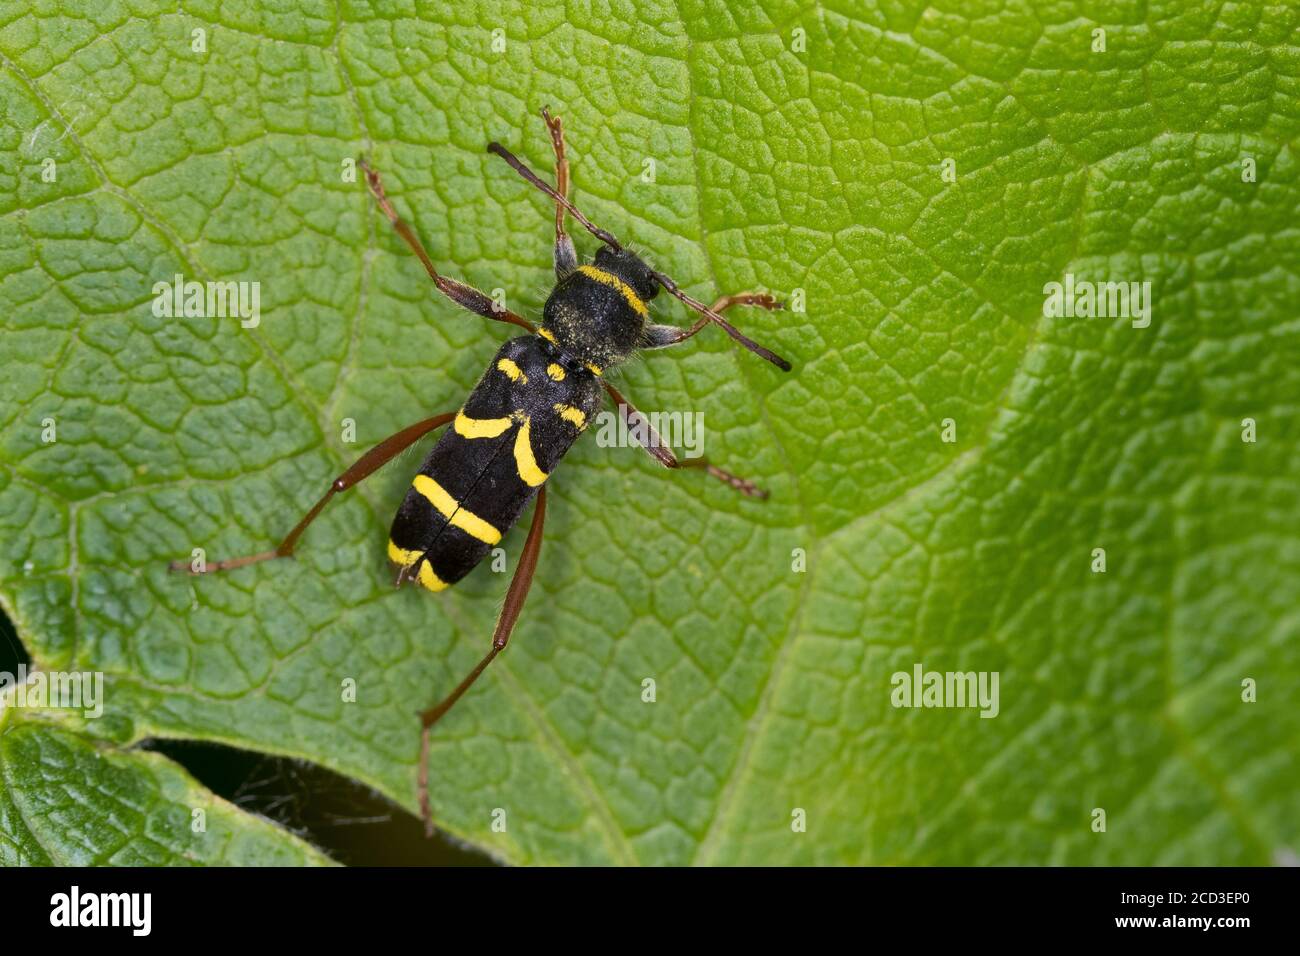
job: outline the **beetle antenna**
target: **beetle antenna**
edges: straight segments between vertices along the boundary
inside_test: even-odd
[[[613,234],[591,222],[572,202],[539,177],[525,164],[499,143],[493,141],[487,145],[487,150],[501,157],[522,177],[563,207],[593,236],[616,251],[624,247]],[[790,371],[792,367],[787,360],[750,339],[705,304],[683,292],[670,277],[651,269],[652,276],[667,292],[723,329],[731,338],[750,351],[784,371]]]
[[[617,251],[623,248],[619,240],[606,230],[596,226],[566,197],[561,195],[549,184],[536,175],[520,160],[504,147],[495,141],[488,144],[487,150],[501,157],[526,180],[549,196],[556,202],[560,204],[583,226],[596,238]]]
[[[673,280],[666,275],[654,270],[650,270],[653,276],[667,292],[723,329],[731,338],[750,351],[784,371],[790,371],[792,367],[789,361],[750,339],[733,326],[714,310],[682,291]]]

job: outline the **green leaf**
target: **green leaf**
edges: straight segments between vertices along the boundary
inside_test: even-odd
[[[11,707],[0,712],[0,865],[99,865],[144,866],[208,864],[225,865],[320,865],[330,862],[316,850],[268,821],[246,813],[207,792],[175,764],[157,754],[98,745],[79,734]]]
[[[459,311],[437,293],[342,163],[368,154],[441,268],[536,316],[550,285],[550,208],[483,146],[496,138],[548,173],[553,162],[537,110],[548,103],[566,120],[577,204],[702,298],[756,286],[806,298],[806,312],[737,312],[738,326],[796,363],[784,376],[712,331],[618,372],[618,386],[643,408],[703,412],[710,458],[769,487],[769,502],[748,501],[697,473],[667,474],[636,451],[580,442],[554,480],[541,568],[512,645],[434,735],[432,799],[438,824],[513,863],[1267,863],[1300,851],[1299,472],[1300,300],[1300,53],[1295,6],[1158,2],[739,3],[493,4],[173,2],[0,3],[0,291],[6,373],[0,383],[0,598],[40,667],[105,672],[108,717],[61,730],[13,717],[0,742],[5,855],[138,859],[103,825],[120,778],[174,806],[198,797],[162,759],[119,749],[153,736],[198,738],[313,760],[413,807],[418,711],[445,693],[485,651],[507,580],[485,566],[441,596],[391,588],[384,532],[417,459],[412,454],[329,507],[296,557],[197,580],[165,571],[200,546],[214,559],[271,547],[359,451],[412,421],[456,407],[508,330]],[[154,317],[151,286],[174,277],[260,282],[262,320]],[[1044,316],[1044,285],[1064,278],[1151,283],[1151,322]],[[892,707],[893,674],[925,670],[998,672],[1000,712]],[[53,763],[82,781],[71,851],[10,821],[50,786]],[[263,842],[264,824],[226,817],[232,830]],[[156,833],[152,797],[134,828]]]

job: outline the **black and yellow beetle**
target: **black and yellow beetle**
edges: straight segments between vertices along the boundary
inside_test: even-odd
[[[677,345],[713,322],[746,348],[788,372],[790,363],[742,335],[719,314],[735,304],[777,309],[783,306],[765,292],[724,296],[709,307],[682,292],[671,279],[651,268],[610,233],[592,224],[567,198],[569,175],[561,121],[542,109],[556,155],[556,187],[545,183],[499,143],[487,146],[556,203],[554,265],[557,283],[546,301],[540,328],[473,288],[438,273],[424,247],[387,198],[379,175],[362,160],[369,188],[393,227],[419,258],[439,290],[461,306],[485,318],[511,323],[529,332],[503,344],[459,411],[435,416],[408,427],[377,444],[336,480],[275,550],[196,566],[174,561],[171,569],[207,573],[292,555],[299,537],[334,495],[357,484],[434,429],[452,423],[423,462],[393,521],[387,555],[397,567],[397,585],[410,581],[438,592],[469,574],[512,527],[534,496],[537,500],[528,534],[487,654],[450,694],[423,713],[417,796],[427,829],[432,827],[427,793],[429,728],[450,709],[505,646],[526,598],[540,550],[546,502],[545,482],[609,395],[643,447],[667,468],[698,467],[747,495],[765,497],[752,483],[698,458],[680,462],[645,419],[604,378],[605,372],[630,358],[636,351]],[[662,288],[702,315],[689,329],[651,323],[648,304]],[[564,224],[569,214],[604,244],[590,264],[580,264]]]

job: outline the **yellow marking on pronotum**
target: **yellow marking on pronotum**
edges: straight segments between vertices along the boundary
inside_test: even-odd
[[[564,380],[566,376],[563,367],[556,363],[550,363],[547,368],[547,375],[553,380],[558,382]]]
[[[603,370],[602,368],[591,363],[587,363],[586,366],[593,374],[600,378],[603,374]]]
[[[523,384],[527,384],[528,380],[527,376],[514,361],[508,358],[502,358],[497,363],[497,368],[515,382]]]
[[[547,473],[541,471],[537,465],[532,449],[530,435],[530,421],[525,418],[516,438],[514,449],[514,454],[519,477],[527,484],[532,487],[537,487],[544,483],[548,477]]]
[[[513,420],[509,417],[486,419],[478,419],[470,418],[461,411],[457,413],[454,425],[456,433],[462,437],[470,439],[487,438],[494,438],[499,436],[512,425]]]
[[[460,529],[475,538],[490,545],[496,545],[501,540],[501,533],[493,526],[464,508],[439,484],[428,475],[418,474],[413,481],[413,487],[431,503],[435,509],[448,519],[451,525]]]
[[[553,333],[544,328],[539,328],[537,334],[539,335],[554,345],[558,345],[557,341]]]
[[[573,406],[565,404],[555,404],[554,408],[561,418],[571,423],[580,430],[586,428],[587,420],[585,414],[579,409]]]
[[[583,265],[578,268],[579,272],[596,281],[606,285],[619,291],[634,311],[643,317],[648,316],[648,310],[645,304],[633,289],[624,281],[611,273],[591,265]]]
[[[388,546],[388,555],[390,560],[404,568],[408,568],[420,562],[417,579],[422,586],[431,591],[440,591],[448,587],[448,583],[440,579],[433,570],[430,563],[421,552],[399,548],[390,538]]]

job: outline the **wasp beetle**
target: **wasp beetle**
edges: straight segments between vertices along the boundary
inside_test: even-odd
[[[514,525],[530,501],[536,500],[529,531],[486,655],[449,695],[423,712],[417,795],[426,830],[432,831],[427,782],[430,730],[505,647],[526,598],[540,553],[546,504],[545,482],[609,396],[643,448],[668,468],[696,467],[752,497],[766,497],[753,483],[698,458],[680,462],[645,419],[604,377],[639,350],[669,347],[689,339],[708,324],[716,324],[746,348],[788,372],[790,363],[736,331],[719,313],[738,304],[778,310],[783,306],[767,293],[751,292],[725,296],[706,307],[582,214],[568,199],[569,173],[561,121],[542,108],[556,158],[556,184],[553,188],[497,142],[486,147],[555,202],[554,287],[547,298],[538,327],[481,292],[439,273],[414,231],[396,212],[376,171],[361,160],[370,192],[392,226],[419,259],[438,289],[455,303],[485,318],[510,323],[528,332],[503,344],[459,411],[426,418],[383,440],[333,481],[327,491],[274,550],[197,566],[175,561],[171,569],[203,574],[292,555],[299,537],[333,497],[363,480],[430,432],[452,423],[424,460],[395,516],[387,552],[397,569],[397,585],[410,581],[431,591],[441,591],[467,575]],[[648,304],[662,289],[702,316],[689,328],[651,323]],[[565,224],[569,215],[603,244],[590,264],[580,264]]]

